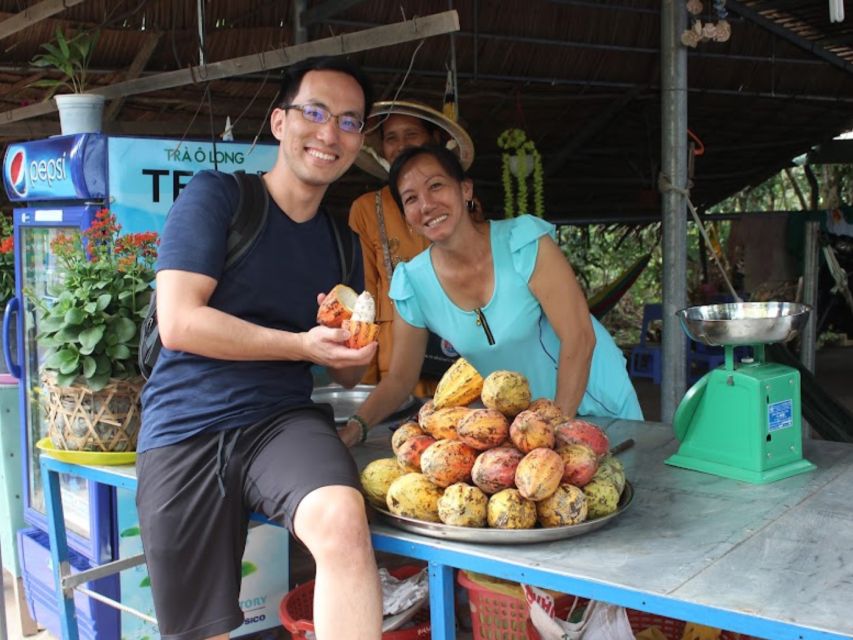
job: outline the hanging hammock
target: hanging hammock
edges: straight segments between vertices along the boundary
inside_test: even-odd
[[[587,302],[591,313],[599,320],[616,305],[624,294],[630,289],[647,265],[651,256],[651,252],[642,256],[632,265],[612,282],[598,290]]]

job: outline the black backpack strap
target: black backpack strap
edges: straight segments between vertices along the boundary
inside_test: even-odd
[[[338,253],[339,259],[341,266],[341,283],[349,285],[355,269],[356,250],[355,243],[358,242],[356,234],[350,229],[345,218],[341,216],[331,214],[324,209],[323,211],[329,220]]]
[[[239,198],[237,208],[233,215],[228,231],[226,257],[223,270],[226,271],[244,256],[265,227],[268,214],[268,200],[269,196],[261,176],[257,174],[238,171],[233,174],[239,189]]]
[[[239,189],[239,198],[237,207],[229,225],[226,254],[223,272],[228,270],[242,258],[253,245],[265,226],[268,215],[268,193],[261,177],[257,174],[247,174],[243,172],[234,172],[234,176]],[[159,332],[156,310],[156,290],[151,295],[148,309],[141,326],[138,348],[138,365],[141,373],[146,380],[150,377],[162,347]]]
[[[162,343],[159,336],[158,324],[156,310],[156,289],[151,294],[148,309],[140,327],[140,336],[138,346],[138,356],[137,354],[138,367],[142,376],[147,380],[152,372],[162,347]]]

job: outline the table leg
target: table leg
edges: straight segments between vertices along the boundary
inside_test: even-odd
[[[51,554],[61,627],[63,640],[79,640],[76,612],[72,589],[62,589],[62,578],[70,573],[70,569],[67,536],[64,519],[59,477],[58,472],[51,470],[42,462],[41,468],[44,487],[44,494]]]
[[[429,590],[431,621],[431,640],[455,640],[455,633],[454,584],[453,579],[454,569],[450,566],[429,562]]]

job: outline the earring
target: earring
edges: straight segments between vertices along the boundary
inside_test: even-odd
[[[475,203],[473,199],[466,201],[466,206],[469,213],[473,213],[475,210]]]

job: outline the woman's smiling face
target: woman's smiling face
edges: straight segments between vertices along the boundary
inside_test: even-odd
[[[382,138],[382,154],[389,163],[393,162],[402,150],[409,147],[419,146],[437,142],[437,138],[430,133],[425,123],[421,120],[412,116],[399,114],[391,114],[383,123],[381,128]]]
[[[448,238],[453,233],[464,216],[468,216],[466,202],[473,196],[473,187],[469,180],[459,181],[450,176],[434,156],[424,153],[414,157],[405,165],[400,173],[397,183],[406,219],[413,229],[434,243]]]

